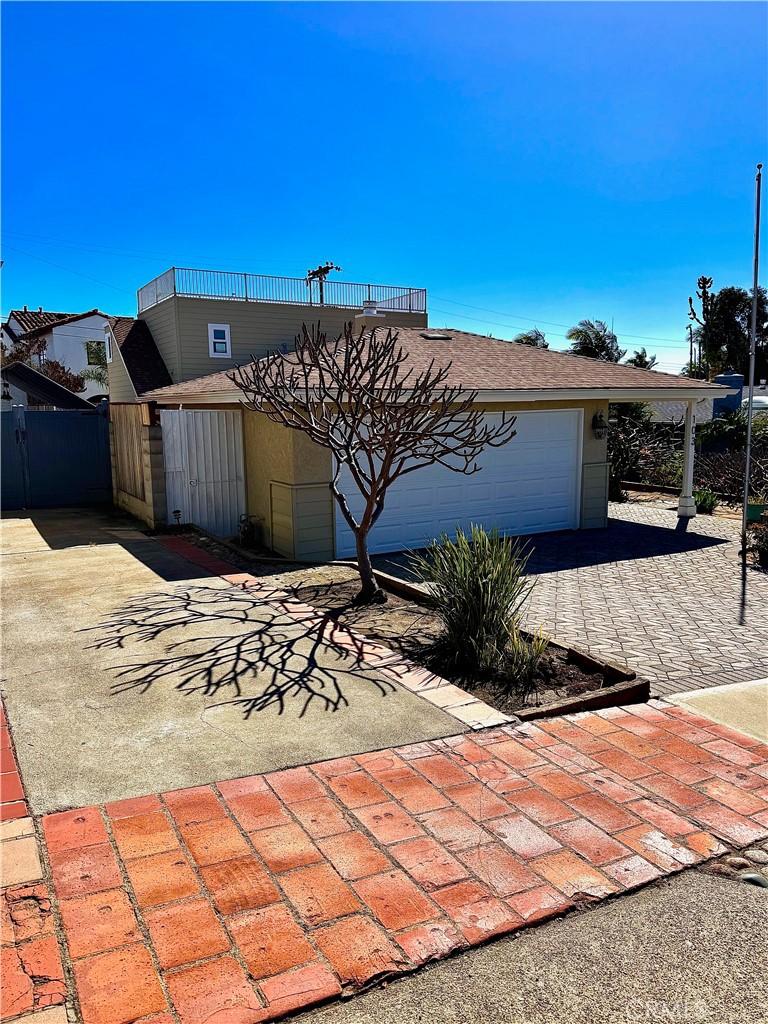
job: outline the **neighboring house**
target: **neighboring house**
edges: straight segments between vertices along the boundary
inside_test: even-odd
[[[609,402],[649,402],[672,399],[685,403],[687,451],[679,513],[683,518],[695,515],[692,488],[694,406],[703,397],[728,394],[727,390],[701,381],[539,349],[454,330],[429,330],[424,323],[404,327],[400,309],[374,319],[360,313],[355,319],[362,327],[397,325],[400,342],[415,367],[451,362],[449,382],[478,392],[477,403],[493,418],[508,410],[517,416],[516,436],[502,448],[488,450],[481,459],[482,471],[469,477],[436,465],[403,477],[388,492],[386,507],[370,538],[371,550],[381,552],[419,547],[444,531],[477,522],[515,535],[557,530],[602,527],[607,524],[608,480],[606,429]],[[331,453],[314,445],[304,434],[271,423],[264,414],[241,409],[242,394],[226,375],[236,356],[235,344],[242,328],[234,322],[235,308],[246,315],[250,307],[242,300],[188,300],[166,298],[143,312],[147,318],[170,302],[163,314],[169,352],[176,344],[176,373],[215,359],[206,326],[229,323],[227,368],[142,394],[161,408],[159,422],[150,428],[151,409],[145,415],[146,431],[163,431],[166,481],[173,471],[188,489],[175,490],[165,513],[172,523],[174,502],[182,520],[206,524],[201,517],[205,502],[229,500],[260,522],[266,544],[289,558],[318,559],[350,556],[355,550],[352,536],[328,489],[334,470]],[[346,469],[340,478],[354,512],[359,511],[360,499]],[[274,332],[260,349],[259,337],[251,333],[251,346],[257,358],[284,336]],[[161,435],[148,433],[142,442],[146,460]],[[186,357],[186,332],[193,332],[197,342],[191,355]],[[234,532],[235,516],[219,532]],[[326,325],[325,311],[313,309],[313,313]],[[152,507],[166,509],[165,496]],[[183,415],[189,415],[188,426],[179,426]],[[179,332],[179,316],[188,326]]]
[[[110,317],[105,329],[106,355],[109,380],[109,397],[111,402],[134,402],[149,390],[169,385],[172,381],[147,324],[144,320],[127,317]]]
[[[318,282],[307,283],[305,279],[172,268],[138,290],[137,315],[129,342],[115,336],[108,357],[111,401],[133,401],[151,387],[159,387],[168,382],[179,383],[256,359],[279,348],[291,349],[303,323],[319,322],[329,335],[339,335],[345,322],[354,318],[366,302],[373,302],[387,312],[388,322],[402,326],[427,327],[426,292],[422,289],[325,280],[321,303]]]
[[[93,405],[81,396],[69,390],[28,364],[19,361],[5,364],[0,372],[3,386],[2,411],[4,412],[21,403],[14,403],[6,389],[25,395],[37,405],[56,410],[93,410]]]
[[[68,313],[45,311],[40,307],[36,310],[30,310],[26,307],[11,311],[0,331],[3,345],[10,350],[16,344],[39,340],[44,346],[44,353],[33,358],[32,365],[39,367],[44,359],[58,362],[77,375],[98,365],[98,351],[104,347],[104,328],[109,318],[96,308],[82,313]],[[107,396],[107,389],[94,381],[86,381],[86,387],[79,395],[93,403]],[[11,399],[14,404],[28,405],[27,395],[17,388],[11,387]]]
[[[666,401],[650,403],[651,417],[654,422],[662,423],[679,424],[685,419],[686,403],[681,401]],[[708,422],[713,418],[714,399],[705,397],[697,402],[695,408],[695,419],[697,424]]]

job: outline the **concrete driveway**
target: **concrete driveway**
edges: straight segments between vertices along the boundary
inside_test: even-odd
[[[529,538],[533,552],[528,566],[536,581],[525,622],[532,628],[542,627],[558,639],[625,663],[651,682],[653,695],[664,696],[677,692],[768,677],[768,573],[752,567],[742,572],[738,521],[699,515],[682,532],[672,503],[628,503],[611,505],[608,529],[542,535]],[[378,567],[407,577],[406,556],[378,556]]]
[[[2,522],[3,643],[3,692],[33,813],[210,782],[460,732],[458,720],[402,688],[333,641],[332,632],[282,613],[258,592],[243,590],[183,559],[137,529],[132,521],[77,509],[11,516]]]

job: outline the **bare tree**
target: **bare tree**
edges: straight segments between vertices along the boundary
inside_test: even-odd
[[[489,423],[475,404],[478,392],[447,384],[451,363],[437,366],[433,360],[420,369],[409,363],[408,353],[398,344],[398,332],[381,328],[354,334],[351,322],[333,343],[319,328],[303,326],[293,353],[275,353],[234,371],[230,378],[244,392],[247,407],[265,414],[270,420],[301,432],[334,455],[334,475],[329,487],[355,537],[358,567],[363,586],[356,600],[360,603],[386,600],[374,577],[368,547],[368,534],[384,510],[387,491],[394,481],[420,468],[436,464],[470,476],[480,470],[476,460],[486,447],[500,447],[513,438],[515,417],[503,416],[499,423]],[[362,514],[356,519],[339,484],[342,466],[347,467],[365,502]]]

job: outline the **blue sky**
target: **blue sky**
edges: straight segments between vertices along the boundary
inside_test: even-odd
[[[754,164],[767,156],[768,7],[755,3],[391,4],[10,3],[3,6],[3,313],[19,305],[134,313],[136,288],[170,265],[300,275],[327,258],[343,266],[345,279],[428,287],[431,322],[509,337],[536,322],[562,348],[565,326],[585,316],[612,320],[625,348],[647,345],[670,370],[685,362],[686,298],[703,272],[717,284],[750,284]]]

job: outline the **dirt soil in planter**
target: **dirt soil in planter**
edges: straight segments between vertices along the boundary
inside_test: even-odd
[[[354,568],[336,564],[309,565],[285,561],[264,561],[260,553],[226,544],[193,530],[184,530],[179,533],[187,540],[289,593],[292,597],[327,613],[340,624],[383,644],[416,664],[430,668],[500,711],[511,714],[524,707],[543,706],[609,685],[600,671],[589,672],[569,660],[565,652],[551,646],[539,665],[535,690],[526,697],[514,692],[514,680],[501,677],[490,680],[469,679],[462,675],[439,670],[429,663],[428,647],[440,633],[439,619],[430,608],[389,592],[385,605],[354,606],[353,601],[359,590],[359,576]]]
[[[355,574],[347,580],[294,587],[291,592],[301,601],[333,615],[336,621],[396,651],[414,663],[430,668],[502,712],[512,713],[524,707],[548,705],[567,697],[602,688],[606,683],[601,672],[589,672],[568,660],[566,653],[552,646],[539,664],[533,692],[526,698],[515,691],[513,680],[500,676],[490,680],[467,679],[463,674],[451,673],[430,664],[428,648],[440,633],[439,619],[430,608],[389,592],[386,604],[355,607],[352,602],[359,589],[359,581]]]

